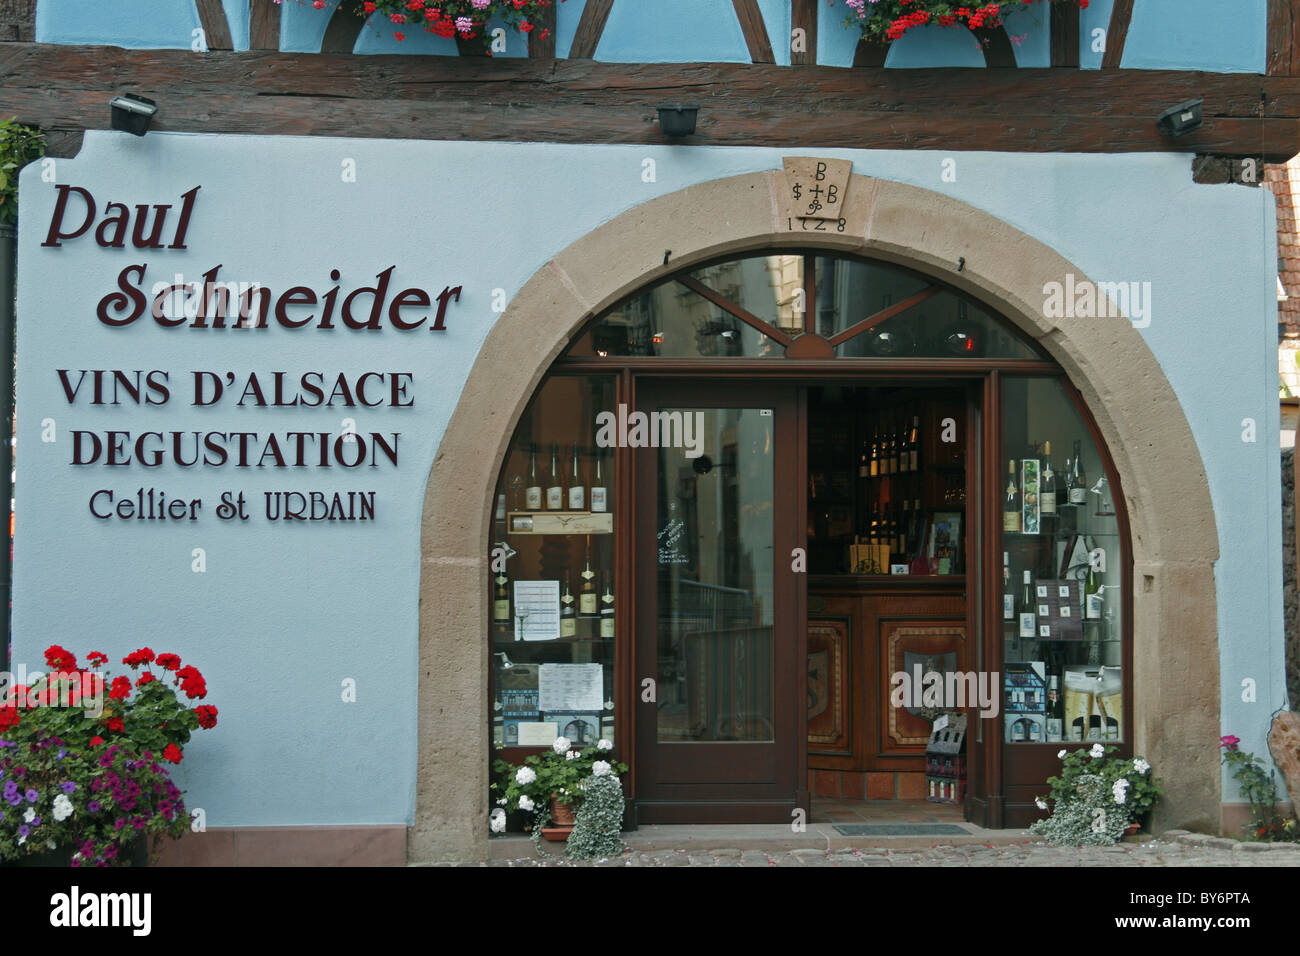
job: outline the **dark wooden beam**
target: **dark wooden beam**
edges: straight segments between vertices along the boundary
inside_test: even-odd
[[[1102,69],[1120,69],[1133,9],[1133,0],[1114,0],[1111,17],[1106,35]]]
[[[802,52],[791,52],[791,64],[797,66],[811,66],[817,63],[818,20],[819,6],[818,0],[792,0],[792,30],[802,29],[805,34],[806,49]]]
[[[280,28],[281,6],[269,0],[250,0],[250,50],[278,50],[280,45]]]
[[[762,13],[758,5],[758,0],[733,0],[733,4],[753,63],[774,63],[775,61]]]
[[[853,67],[874,68],[884,67],[891,44],[887,41],[870,41],[864,36],[859,41],[855,49]]]
[[[114,92],[136,92],[159,100],[161,111],[152,128],[198,132],[589,143],[663,143],[653,107],[676,97],[702,106],[694,144],[973,150],[1113,152],[1164,151],[1287,159],[1300,151],[1300,78],[1170,71],[859,69],[737,64],[604,64],[590,60],[215,52],[196,58],[187,50],[129,50],[101,46],[0,44],[0,85],[5,112],[47,130],[102,129],[108,126],[107,100]],[[1205,99],[1203,128],[1176,140],[1159,136],[1154,119],[1166,106],[1193,98]]]
[[[361,0],[341,0],[328,22],[322,42],[321,53],[351,53],[354,49],[360,33],[367,20],[361,15]]]
[[[1050,21],[1051,37],[1050,45],[1051,67],[1078,68],[1080,64],[1080,8],[1074,3],[1053,3],[1051,7]]]
[[[591,59],[595,54],[614,0],[586,0],[570,51],[569,59]]]
[[[1014,50],[1008,33],[1003,26],[990,28],[973,31],[980,43],[984,54],[986,66],[990,68],[1015,69],[1017,65]]]
[[[227,19],[221,0],[196,0],[196,5],[208,50],[233,50],[233,43]]]
[[[1300,65],[1300,12],[1296,8],[1295,0],[1269,0],[1268,13],[1268,39],[1266,71],[1268,75],[1292,75]]]
[[[0,0],[0,41],[32,42],[34,38],[34,28],[36,0]]]
[[[533,23],[534,29],[528,33],[528,48],[530,57],[538,59],[554,59],[556,55],[556,26],[557,22],[556,5],[545,7]],[[545,38],[541,37],[545,33]]]

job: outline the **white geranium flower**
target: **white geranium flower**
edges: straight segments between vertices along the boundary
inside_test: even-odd
[[[506,806],[508,802],[508,798],[504,797],[500,797],[497,801],[497,805],[502,807]]]
[[[530,812],[534,809],[535,805],[533,800],[527,794],[521,794],[518,799],[518,805],[520,810]]]
[[[596,745],[598,750],[603,752],[612,750],[614,745],[611,741],[601,738]]]
[[[592,766],[592,772],[593,776],[604,776],[610,774],[611,770],[611,764],[605,761],[595,761]]]
[[[1089,756],[1094,759],[1100,759],[1104,757],[1105,753],[1105,749],[1101,743],[1095,743],[1089,752]]]
[[[530,767],[522,767],[516,772],[515,779],[516,783],[520,785],[527,785],[535,782],[537,776],[535,771]]]
[[[492,833],[501,833],[505,831],[506,827],[506,816],[504,810],[497,808],[492,811],[490,815],[490,828]]]
[[[48,849],[52,850],[57,849],[57,843],[53,840],[48,840],[46,845]]]
[[[29,808],[25,810],[23,817],[24,823],[30,823],[35,817],[35,810],[29,807]]]
[[[1144,774],[1150,769],[1150,764],[1142,758],[1138,758],[1134,760],[1133,766],[1136,772]]]
[[[1039,810],[1047,810],[1048,806],[1046,802],[1041,798],[1035,797],[1035,803]]]
[[[558,754],[563,754],[570,750],[571,744],[570,740],[567,738],[562,736],[556,738],[552,745],[554,751]]]
[[[579,755],[578,751],[570,750],[565,753],[565,757],[566,761],[577,759]]]
[[[1124,804],[1126,801],[1126,793],[1127,789],[1130,785],[1128,780],[1124,778],[1117,779],[1113,786],[1113,790],[1114,800],[1116,804]]]
[[[1067,753],[1067,749],[1063,749],[1058,752],[1058,759],[1064,759]]]
[[[53,815],[56,822],[61,822],[71,815],[72,815],[74,808],[72,803],[66,794],[59,793],[55,798],[52,805]]]

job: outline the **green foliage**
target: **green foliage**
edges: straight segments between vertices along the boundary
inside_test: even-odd
[[[566,856],[573,861],[612,857],[623,852],[626,846],[620,835],[624,805],[624,796],[619,778],[612,775],[592,778],[587,784],[582,805],[576,815],[575,825],[566,842]]]
[[[17,217],[17,198],[18,174],[25,165],[45,154],[45,136],[37,129],[17,124],[16,118],[0,121],[0,223],[14,223]]]
[[[1115,805],[1111,789],[1104,778],[1097,774],[1083,772],[1074,777],[1071,791],[1057,799],[1051,817],[1031,824],[1030,832],[1041,836],[1054,846],[1114,845],[1123,834],[1130,821],[1129,816],[1122,806]]]
[[[1279,813],[1276,806],[1278,795],[1274,769],[1265,770],[1263,761],[1252,753],[1239,750],[1237,746],[1239,739],[1233,736],[1226,736],[1220,739],[1223,748],[1222,763],[1229,768],[1231,776],[1237,781],[1251,808],[1251,821],[1243,826],[1244,838],[1248,841],[1279,842],[1300,842],[1300,828],[1295,817],[1286,817]]]
[[[1062,773],[1048,779],[1053,805],[1051,818],[1034,823],[1029,829],[1057,846],[1114,844],[1130,823],[1137,821],[1151,809],[1163,792],[1160,781],[1151,775],[1150,766],[1141,756],[1132,759],[1116,756],[1118,748],[1095,744],[1092,748],[1061,752]]]

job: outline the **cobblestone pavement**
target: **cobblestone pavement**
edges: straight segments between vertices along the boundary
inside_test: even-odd
[[[1191,867],[1281,866],[1300,867],[1300,846],[1241,843],[1228,839],[1186,834],[1140,843],[1124,843],[1111,847],[1058,848],[1039,842],[997,846],[973,845],[899,849],[884,848],[761,850],[735,848],[631,851],[617,858],[572,864],[559,856],[492,860],[486,863],[444,864],[466,866],[629,866],[634,867],[723,866],[788,867],[792,866],[867,867],[1071,866],[1140,867],[1184,866]]]

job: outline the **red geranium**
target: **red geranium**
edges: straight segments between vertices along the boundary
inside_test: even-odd
[[[77,660],[75,655],[58,645],[53,645],[45,650],[46,665],[53,669],[65,671],[77,670]]]
[[[118,676],[113,679],[109,695],[110,699],[119,700],[125,700],[129,699],[131,688],[131,684],[130,679],[123,676]]]
[[[118,732],[124,732],[124,720],[120,717],[112,717],[105,721],[104,724],[108,729]]]
[[[136,682],[136,687],[138,688],[143,686],[156,680],[155,676],[150,672],[145,671]]]
[[[169,743],[164,749],[162,755],[164,759],[176,764],[180,763],[182,759],[182,751],[174,744]]]
[[[123,663],[135,668],[142,664],[146,664],[154,661],[155,657],[154,653],[150,648],[146,647],[134,652],[123,659]]]
[[[100,652],[96,651],[91,651],[86,657],[92,668],[97,668],[108,661],[107,656]]]
[[[104,742],[103,738],[97,735],[91,738],[89,742],[90,747],[94,747],[103,744]]]
[[[218,712],[216,707],[211,705],[200,705],[193,710],[196,715],[199,726],[205,729],[210,729],[216,725]]]
[[[167,653],[158,655],[156,659],[156,663],[163,668],[170,671],[177,670],[181,664],[181,659],[178,655]]]
[[[20,721],[19,713],[16,706],[5,706],[0,708],[0,731],[6,730],[17,725]]]

